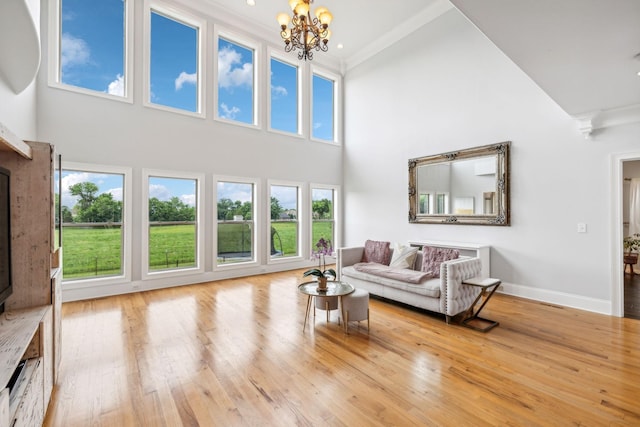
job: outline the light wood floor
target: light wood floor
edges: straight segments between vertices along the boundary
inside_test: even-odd
[[[306,297],[296,291],[302,272],[296,271],[64,304],[63,309],[63,348],[61,372],[46,419],[45,426],[356,426],[392,425],[461,426],[529,426],[544,425],[623,426],[640,425],[640,321],[606,316],[498,295],[485,308],[484,316],[499,321],[501,325],[486,334],[447,323],[440,317],[374,299],[370,301],[371,331],[367,334],[365,322],[345,336],[332,313],[332,322],[326,325],[324,312],[319,311],[313,326],[302,333]]]

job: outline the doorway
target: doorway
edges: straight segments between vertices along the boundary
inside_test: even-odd
[[[626,237],[636,233],[640,233],[640,209],[638,209],[637,196],[633,197],[632,192],[636,194],[640,193],[640,160],[624,160],[622,164],[622,237]],[[637,256],[624,256],[623,285],[623,316],[631,318],[640,319],[640,267],[637,262]]]

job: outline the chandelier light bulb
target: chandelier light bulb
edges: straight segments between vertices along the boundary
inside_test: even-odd
[[[294,10],[294,14],[295,13],[299,16],[306,17],[309,12],[309,4],[304,2],[299,2],[301,3],[298,3]]]
[[[328,12],[328,10],[326,7],[320,6],[322,7],[318,7],[315,11],[315,14],[316,18],[320,19],[320,15],[323,13]]]
[[[326,27],[328,27],[332,21],[333,17],[331,13],[327,10],[319,16],[319,21]]]
[[[289,0],[289,5],[292,11],[294,11],[298,3],[302,1],[300,0]]]
[[[283,30],[285,30],[291,19],[289,15],[286,13],[281,13],[277,15],[277,21],[280,25]]]

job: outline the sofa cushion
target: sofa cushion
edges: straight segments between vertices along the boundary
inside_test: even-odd
[[[416,257],[417,257],[418,247],[405,246],[398,243],[396,243],[393,249],[391,259],[389,266],[392,267],[407,269],[413,269]]]
[[[358,271],[397,280],[414,284],[418,284],[431,277],[427,273],[410,269],[397,268],[376,263],[356,263],[353,267]]]
[[[459,251],[455,249],[430,247],[431,246],[423,246],[423,258],[422,271],[429,274],[429,276],[435,278],[440,277],[440,264],[445,261],[459,258]]]
[[[347,266],[342,269],[341,274],[341,280],[349,282],[349,278],[357,279],[361,281],[365,281],[401,290],[419,295],[435,298],[440,298],[441,290],[441,279],[437,278],[433,278],[429,279],[425,278],[424,281],[418,284],[413,284],[406,282],[372,274],[359,271],[354,268],[354,266]]]
[[[390,242],[378,241],[367,240],[365,244],[363,256],[361,262],[373,262],[386,265],[389,265],[391,255],[390,250]]]
[[[373,283],[384,286],[397,289],[415,294],[433,298],[440,298],[440,289],[441,283],[439,278],[435,279],[425,279],[422,283],[416,284],[404,282],[400,280],[391,279],[373,274],[366,273],[357,270],[352,266],[342,268],[342,273],[341,280],[348,282],[352,279],[357,279],[353,284],[357,287],[359,285],[357,280],[367,282]]]

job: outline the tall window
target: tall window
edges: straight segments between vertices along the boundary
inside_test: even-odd
[[[255,183],[245,182],[238,182],[219,180],[217,184],[217,266],[256,261],[255,250]]]
[[[218,37],[218,71],[217,94],[218,98],[217,105],[217,118],[234,121],[252,125],[256,124],[255,99],[255,49],[245,46],[222,37]]]
[[[312,81],[312,123],[311,136],[315,139],[332,142],[336,141],[335,118],[336,99],[335,94],[336,84],[335,80],[313,72]]]
[[[76,87],[120,97],[127,97],[127,85],[129,77],[127,71],[127,23],[130,18],[127,12],[131,9],[130,0],[60,0],[59,19],[59,50],[56,54],[58,59],[57,82]]]
[[[174,270],[198,267],[198,234],[197,226],[198,180],[194,179],[165,176],[148,175],[148,271]]]
[[[299,208],[299,187],[292,185],[270,185],[270,253],[271,259],[299,256],[299,224],[298,220]]]
[[[336,191],[332,188],[311,188],[311,194],[312,230],[311,251],[317,250],[315,244],[322,238],[331,242],[331,246],[335,248],[336,243],[335,238],[336,234],[335,225],[335,197]]]
[[[270,125],[271,129],[298,134],[299,130],[299,67],[290,64],[272,57],[270,61]]]
[[[200,112],[199,89],[199,25],[189,23],[184,20],[155,9],[150,11],[149,88],[148,100],[153,104],[194,112]]]
[[[60,197],[62,230],[63,236],[63,281],[102,278],[112,276],[122,276],[124,272],[124,240],[123,226],[125,175],[121,173],[98,172],[94,170],[66,169],[61,170],[61,182],[62,192]]]

